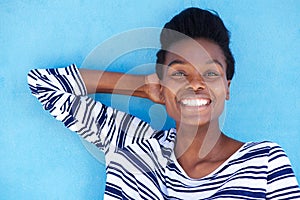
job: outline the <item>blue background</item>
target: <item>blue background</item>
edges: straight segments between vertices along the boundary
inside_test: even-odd
[[[112,36],[135,28],[152,27],[161,27],[173,16],[186,7],[195,6],[216,10],[224,21],[232,35],[232,50],[236,59],[236,73],[231,86],[231,98],[226,107],[226,121],[223,129],[228,135],[243,141],[269,140],[279,143],[286,151],[292,163],[296,176],[300,181],[300,158],[299,154],[300,138],[299,128],[300,124],[300,22],[300,2],[296,0],[197,0],[163,0],[124,1],[112,0],[78,0],[52,1],[40,0],[32,1],[0,0],[0,84],[1,88],[0,107],[1,118],[0,123],[0,199],[102,199],[105,177],[103,164],[88,152],[77,135],[68,130],[59,122],[42,110],[39,102],[30,94],[26,77],[29,70],[33,68],[58,67],[75,63],[80,66],[87,61],[87,57],[100,44]],[[153,51],[149,50],[132,55],[118,59],[112,65],[113,70],[125,71],[144,62],[153,63],[155,60]],[[138,116],[146,120],[150,119],[147,113],[137,112]],[[157,107],[149,105],[154,112]],[[154,124],[159,121],[151,120]]]

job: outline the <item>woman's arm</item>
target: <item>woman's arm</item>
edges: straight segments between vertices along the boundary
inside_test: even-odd
[[[300,199],[300,189],[297,180],[295,176],[289,159],[284,151],[278,144],[274,143],[270,143],[270,146],[268,167],[266,195],[266,199]]]
[[[28,74],[28,83],[32,93],[42,104],[44,109],[48,111],[54,117],[58,120],[64,123],[65,126],[71,130],[76,132],[86,140],[94,144],[106,153],[111,151],[114,152],[116,148],[122,148],[127,145],[152,136],[154,131],[147,123],[131,115],[106,106],[101,103],[96,101],[87,95],[87,89],[76,65],[71,65],[65,68],[45,69],[33,69]],[[93,77],[90,72],[83,75],[88,83]],[[109,86],[113,82],[111,78]],[[90,92],[92,88],[89,85]],[[103,78],[100,82],[105,81]],[[128,85],[125,89],[129,89]],[[132,85],[134,89],[136,87]]]
[[[110,72],[98,70],[80,69],[79,70],[86,87],[89,94],[94,93],[110,93],[127,95],[140,97],[143,98],[147,98],[153,101],[153,102],[163,104],[163,102],[160,97],[160,85],[159,80],[156,74],[144,75],[134,75],[115,72]]]
[[[42,104],[44,109],[48,111],[54,117],[58,120],[64,123],[65,126],[71,130],[76,132],[86,140],[94,144],[106,153],[111,151],[114,152],[116,148],[122,148],[127,145],[151,137],[154,131],[149,125],[149,124],[133,116],[104,105],[100,102],[96,101],[87,95],[87,89],[76,65],[71,65],[65,68],[39,69],[33,69],[28,74],[28,83],[32,93]],[[85,73],[84,77],[86,82],[92,80],[91,75],[87,76]],[[98,80],[96,83],[100,83],[105,80],[103,79],[99,82]],[[126,134],[124,134],[124,127],[126,127]]]

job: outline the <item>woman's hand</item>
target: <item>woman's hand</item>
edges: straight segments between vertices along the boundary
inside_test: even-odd
[[[154,74],[146,75],[145,78],[145,92],[147,96],[147,98],[156,103],[163,104],[164,104],[164,101],[161,95],[161,85],[158,77],[156,73],[152,73]]]

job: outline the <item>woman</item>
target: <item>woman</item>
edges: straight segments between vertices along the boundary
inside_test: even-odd
[[[66,127],[76,132],[88,141],[94,144],[106,154],[107,176],[106,187],[104,195],[105,199],[223,199],[227,198],[244,199],[292,199],[300,198],[300,190],[289,161],[285,153],[277,144],[270,142],[253,142],[243,143],[230,138],[221,132],[219,125],[219,118],[224,108],[224,102],[229,99],[229,93],[230,83],[234,73],[234,59],[229,47],[229,34],[222,21],[218,16],[207,11],[196,8],[189,8],[177,15],[169,22],[165,26],[161,34],[161,49],[157,54],[156,74],[146,76],[128,75],[117,73],[83,69],[79,69],[74,65],[65,68],[32,70],[28,75],[28,81],[31,91],[54,117],[64,123]],[[98,93],[98,92],[127,94],[150,99],[154,102],[164,104],[168,113],[176,121],[176,127],[169,130],[155,130],[148,124],[133,116],[104,105],[88,97],[87,93]]]

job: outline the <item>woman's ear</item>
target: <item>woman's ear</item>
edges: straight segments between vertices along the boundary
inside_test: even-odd
[[[226,95],[226,100],[229,100],[230,98],[230,88],[231,80],[227,80],[227,84]]]

